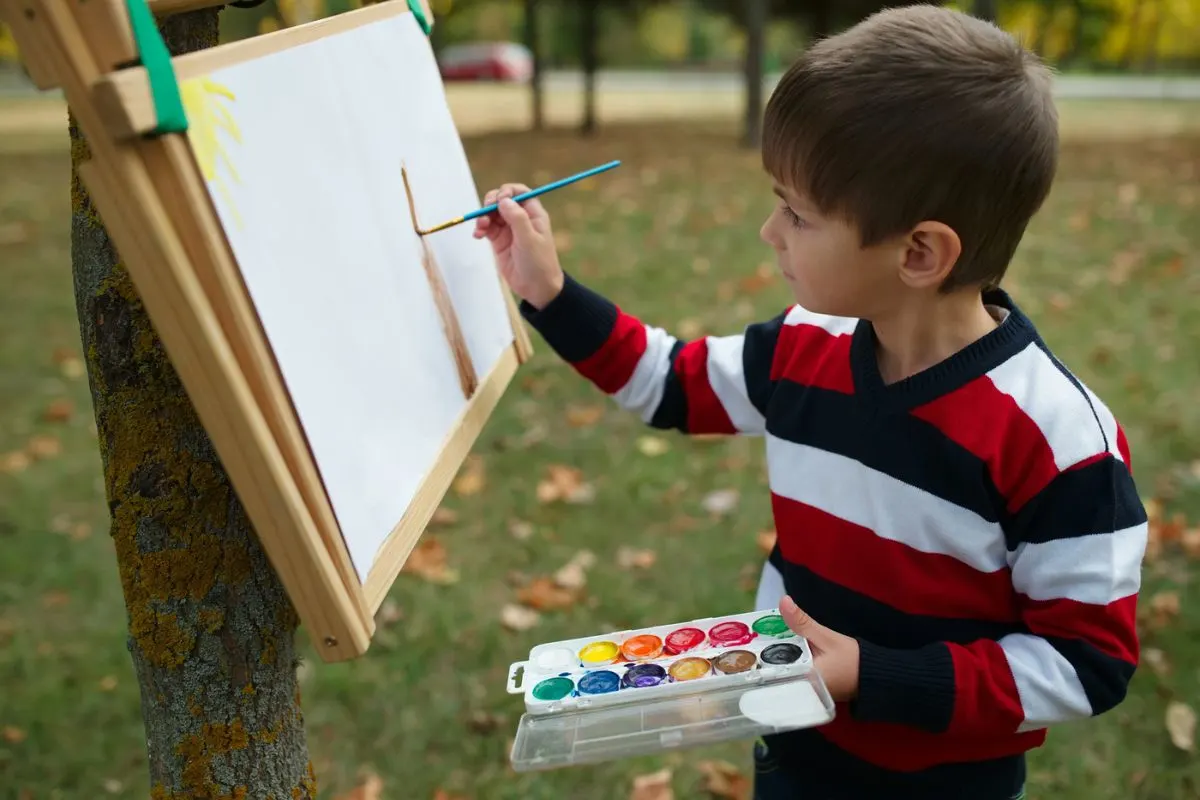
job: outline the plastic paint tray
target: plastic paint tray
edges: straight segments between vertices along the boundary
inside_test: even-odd
[[[834,719],[834,703],[813,664],[808,642],[787,629],[777,611],[772,609],[540,644],[531,650],[528,658],[509,667],[508,692],[524,695],[526,712],[521,718],[510,756],[516,771],[542,770],[642,755],[816,726]]]

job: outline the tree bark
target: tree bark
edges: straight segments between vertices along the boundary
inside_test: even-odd
[[[69,120],[72,151],[72,269],[78,315],[96,421],[117,563],[128,614],[128,645],[140,689],[153,800],[274,798],[280,800],[316,797],[316,784],[309,758],[296,680],[295,611],[253,532],[248,519],[74,167],[88,158],[88,147],[73,118]],[[208,47],[217,43],[218,11],[211,9],[178,15],[159,24],[173,55]]]
[[[767,0],[747,0],[745,7],[745,20],[746,37],[744,71],[746,102],[742,143],[745,148],[757,148],[761,142],[764,98],[763,85],[764,81],[765,37],[768,13]]]
[[[540,49],[540,40],[538,26],[538,0],[524,0],[524,12],[525,20],[524,33],[525,43],[532,56],[532,73],[530,83],[530,91],[532,129],[541,131],[544,127],[544,103],[542,59]]]
[[[599,65],[598,46],[599,31],[598,18],[599,9],[597,0],[581,0],[580,34],[581,58],[584,83],[584,105],[581,132],[588,136],[595,132],[597,123],[595,81]]]

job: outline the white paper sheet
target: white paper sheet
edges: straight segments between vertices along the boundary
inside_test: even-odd
[[[451,351],[421,262],[422,246],[413,229],[400,169],[405,163],[423,227],[477,208],[480,199],[450,114],[430,44],[411,14],[403,15],[220,70],[184,87],[196,152],[218,212],[311,446],[356,570],[364,581],[382,543],[400,520],[466,404]],[[513,336],[489,244],[471,238],[469,224],[428,237],[450,293],[480,380],[484,378]],[[208,123],[227,113],[241,138]]]

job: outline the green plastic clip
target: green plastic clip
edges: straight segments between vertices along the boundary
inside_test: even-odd
[[[145,0],[126,0],[134,40],[141,62],[147,71],[157,119],[155,133],[185,132],[188,127],[188,121],[181,97],[170,54],[160,34],[154,18]]]
[[[424,32],[428,37],[431,33],[431,24],[425,14],[420,0],[408,0],[408,5],[410,10],[415,17]]]

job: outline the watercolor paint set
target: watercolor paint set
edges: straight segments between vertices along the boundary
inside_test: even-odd
[[[813,664],[808,641],[792,633],[776,608],[535,645],[527,659],[510,665],[507,691],[524,695],[525,707],[512,748],[511,761],[517,771],[549,769],[781,732],[823,724],[834,718],[834,703]]]

